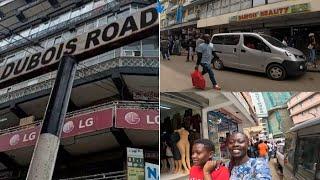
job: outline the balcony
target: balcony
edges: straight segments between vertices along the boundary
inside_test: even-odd
[[[184,18],[186,22],[195,21],[195,20],[199,20],[199,16],[198,16],[195,14],[192,14],[188,15],[188,16]]]
[[[112,59],[108,60],[103,59],[99,56],[92,59],[88,61],[93,65],[88,66],[79,64],[76,74],[75,81],[101,72],[115,68],[124,67],[139,67],[158,68],[159,62],[157,57],[116,57]],[[52,88],[55,80],[55,73],[50,73],[40,78],[40,80],[35,83],[29,83],[35,80],[34,79],[30,81],[24,82],[22,84],[18,84],[11,87],[9,92],[3,92],[0,96],[0,104],[20,98],[29,95],[45,90]]]
[[[174,25],[175,24],[175,20],[171,20],[168,22],[168,26]]]
[[[112,2],[107,4],[99,7],[91,11],[81,15],[75,17],[51,27],[38,32],[21,39],[14,42],[1,47],[0,48],[0,52],[1,54],[5,54],[13,50],[24,47],[30,44],[30,40],[34,41],[38,41],[44,38],[54,34],[58,32],[60,32],[76,26],[89,20],[95,18],[112,11],[117,7],[121,7],[119,3],[115,1]]]

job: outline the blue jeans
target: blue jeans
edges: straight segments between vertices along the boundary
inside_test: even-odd
[[[207,73],[208,73],[211,81],[214,87],[216,84],[217,84],[215,79],[214,74],[211,68],[210,64],[205,63],[201,63],[201,65],[203,68],[202,75],[206,74]]]
[[[314,49],[309,49],[309,60],[311,63],[315,63],[316,50]]]

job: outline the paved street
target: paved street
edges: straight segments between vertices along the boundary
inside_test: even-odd
[[[280,174],[280,170],[279,172],[278,166],[276,162],[276,158],[274,158],[270,160],[269,163],[270,171],[271,169],[272,180],[282,180],[283,178],[282,174],[281,176]]]
[[[214,70],[215,76],[218,83],[221,86],[222,90],[229,91],[319,91],[320,87],[320,72],[308,72],[304,75],[299,77],[292,77],[283,81],[276,81],[268,79],[264,74],[233,69],[228,68],[222,71]],[[196,62],[186,62],[186,56],[172,56],[170,61],[161,60],[161,92],[178,91],[200,91],[194,88],[193,88],[190,75],[194,68]],[[210,90],[212,86],[211,82],[207,73],[205,76],[207,89],[205,90]]]

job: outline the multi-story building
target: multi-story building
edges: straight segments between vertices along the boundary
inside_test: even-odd
[[[54,177],[56,179],[84,176],[99,178],[116,177],[123,178],[127,177],[127,147],[139,148],[144,150],[144,162],[158,163],[158,52],[158,32],[154,32],[154,36],[147,32],[143,38],[131,37],[132,43],[122,41],[118,43],[119,48],[109,50],[82,60],[78,64],[67,114],[61,138],[61,142],[55,166]],[[0,2],[0,58],[1,74],[8,63],[17,62],[21,59],[37,52],[42,52],[46,49],[64,42],[79,35],[85,34],[97,28],[120,20],[156,2],[143,0],[42,0],[38,1],[28,0],[5,0]],[[55,80],[56,71],[48,72],[43,70],[40,75],[31,79],[24,79],[20,82],[7,85],[1,81],[0,98],[0,179],[24,179],[27,173],[46,107],[53,84]],[[128,113],[133,119],[137,118],[141,120],[134,125],[129,124]],[[92,53],[88,52],[88,57]]]
[[[206,10],[201,11],[200,19],[197,24],[198,28],[210,29],[211,33],[226,32],[237,32],[241,31],[258,32],[269,34],[281,40],[286,36],[290,39],[289,37],[293,37],[293,46],[304,51],[306,49],[305,45],[309,33],[311,32],[319,34],[319,30],[320,2],[317,0],[294,0],[296,1],[285,0],[214,0],[202,5],[201,8]]]
[[[287,103],[289,112],[292,119],[294,126],[286,133],[290,133],[292,138],[285,141],[288,151],[288,163],[285,170],[287,170],[290,172],[294,172],[292,176],[294,176],[299,179],[313,179],[319,177],[320,169],[319,165],[320,161],[319,153],[320,145],[320,93],[316,92],[301,92],[294,95]]]

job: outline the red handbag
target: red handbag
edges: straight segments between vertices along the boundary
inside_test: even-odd
[[[194,87],[200,89],[204,90],[205,88],[205,80],[203,76],[199,70],[195,69],[195,71],[191,73],[192,83]]]

